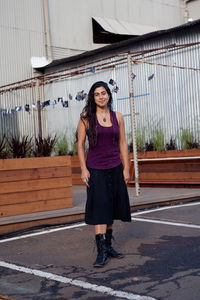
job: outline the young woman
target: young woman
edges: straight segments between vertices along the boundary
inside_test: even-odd
[[[123,118],[121,113],[112,111],[112,94],[106,82],[99,81],[93,84],[88,94],[88,98],[85,106],[80,116],[80,120],[78,126],[78,154],[82,173],[81,177],[87,187],[87,199],[85,213],[85,222],[94,226],[97,248],[97,258],[93,265],[95,267],[101,267],[105,264],[107,257],[122,258],[124,255],[114,250],[111,244],[112,232],[112,226],[115,219],[130,222],[131,220],[129,200],[126,184],[129,178],[129,174],[128,151],[125,136],[124,123]],[[86,160],[85,157],[85,144],[86,136],[88,136],[89,144],[89,148]]]

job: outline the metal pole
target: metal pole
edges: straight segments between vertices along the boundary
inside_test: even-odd
[[[42,137],[42,126],[41,115],[40,100],[40,88],[39,81],[37,78],[36,87],[36,95],[37,103],[38,119],[38,131],[39,137],[43,138]]]
[[[46,51],[47,59],[50,61],[52,61],[52,56],[51,45],[50,34],[49,17],[48,5],[47,0],[43,0],[43,6],[44,22],[45,37],[46,45]]]
[[[139,174],[138,165],[137,150],[136,135],[135,116],[135,108],[134,104],[133,87],[132,73],[131,60],[131,56],[129,52],[127,56],[128,67],[128,71],[129,87],[129,95],[131,120],[132,132],[133,150],[134,169],[135,173],[135,180],[136,196],[139,196],[140,192],[139,181]]]
[[[115,93],[113,93],[113,101],[115,105],[114,108],[115,111],[118,111],[118,107],[117,94]],[[112,78],[115,82],[116,80],[116,69],[115,68],[117,67],[114,67],[112,73]],[[114,64],[115,62],[115,58],[114,56],[111,60]]]

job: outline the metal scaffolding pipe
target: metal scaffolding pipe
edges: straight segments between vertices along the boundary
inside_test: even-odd
[[[135,180],[136,196],[139,196],[140,192],[139,181],[139,174],[138,165],[137,150],[136,135],[135,116],[135,108],[134,103],[133,86],[132,73],[131,62],[131,56],[129,52],[127,56],[128,68],[128,74],[129,86],[129,90],[130,100],[129,98],[130,104],[131,123],[132,128],[132,132],[133,150],[134,167],[135,173]]]

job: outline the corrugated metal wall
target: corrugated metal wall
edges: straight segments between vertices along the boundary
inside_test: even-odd
[[[195,46],[187,47],[180,50],[166,51],[158,56],[158,51],[148,54],[138,57],[138,60],[144,63],[132,64],[133,72],[136,76],[133,81],[135,100],[136,122],[137,134],[142,136],[147,143],[160,133],[164,133],[164,144],[169,143],[171,138],[175,140],[178,148],[181,148],[181,137],[185,129],[191,135],[193,135],[193,140],[200,141],[200,111],[199,98],[200,94],[199,81],[200,72],[186,68],[190,67],[199,69],[199,45]],[[74,97],[73,100],[69,100],[69,108],[64,109],[60,106],[58,114],[49,107],[48,119],[49,129],[56,132],[65,132],[67,130],[71,132],[75,131],[79,116],[86,101],[80,102],[74,99],[77,92],[83,90],[87,92],[92,83],[98,80],[102,80],[109,82],[110,77],[115,80],[119,88],[118,94],[113,93],[114,103],[114,109],[123,113],[125,120],[126,132],[128,140],[130,140],[131,126],[130,118],[127,62],[124,63],[103,71],[100,70],[94,73],[88,73],[61,81],[45,87],[45,94],[47,98],[64,96],[68,100],[68,94],[72,93]],[[153,39],[129,50],[133,51],[157,48],[172,44],[186,44],[200,41],[200,35],[197,31],[186,35],[183,31],[181,35],[177,33],[161,39]]]
[[[180,50],[170,49],[159,52],[157,51],[138,56],[133,57],[132,69],[135,76],[133,80],[136,117],[136,123],[137,135],[145,142],[149,142],[156,134],[163,133],[164,137],[164,144],[169,143],[170,138],[176,139],[177,148],[181,148],[181,136],[185,130],[192,134],[195,141],[200,142],[200,103],[199,105],[200,91],[199,83],[200,75],[199,64],[200,58],[199,45],[187,47]],[[126,132],[129,143],[130,141],[131,124],[130,117],[127,62],[125,56],[123,61],[119,64],[120,57],[116,57],[107,60],[103,59],[95,64],[86,64],[78,68],[68,70],[45,75],[45,85],[40,87],[41,102],[50,100],[50,105],[46,106],[42,109],[43,133],[45,135],[49,134],[58,136],[67,135],[69,143],[73,141],[74,133],[76,129],[80,114],[85,104],[85,100],[79,102],[76,98],[77,93],[83,90],[88,93],[90,87],[95,81],[102,80],[108,82],[112,78],[120,89],[117,93],[113,92],[113,107],[124,115]],[[153,49],[173,44],[186,44],[200,41],[200,33],[195,29],[187,33],[183,31],[167,35],[161,38],[153,39],[139,43],[134,47],[129,48],[132,51]],[[31,135],[37,134],[38,130],[37,123],[37,110],[32,109],[32,113],[22,112],[15,112],[13,119],[9,126],[6,120],[12,116],[7,115],[1,115],[1,128],[17,129],[21,134],[27,133]],[[8,92],[1,95],[1,109],[13,108],[16,105],[32,104],[36,100],[35,95],[31,88],[27,88],[17,96],[17,92]],[[68,106],[64,107],[59,97],[68,102]],[[95,70],[90,68],[96,66]],[[71,93],[72,99],[69,98]],[[114,88],[110,85],[110,89]]]
[[[54,134],[56,133],[61,136],[65,134],[73,141],[80,114],[85,104],[85,100],[80,101],[75,99],[78,92],[81,92],[83,89],[87,94],[89,88],[94,82],[102,79],[108,82],[113,76],[113,68],[108,71],[106,70],[93,73],[91,72],[83,74],[84,75],[73,76],[63,80],[59,80],[50,84],[45,85],[44,90],[45,98],[46,100],[50,99],[51,101],[56,100],[57,104],[46,108],[46,114],[48,126],[48,131]],[[58,102],[58,98],[62,98],[68,102],[68,108],[63,107],[62,103]],[[72,99],[70,100],[69,94],[71,93]],[[84,67],[88,68],[89,64]],[[85,70],[82,67],[81,70]],[[62,72],[60,75],[62,76]],[[78,71],[78,69],[75,70]]]
[[[28,86],[19,89],[20,85],[18,84],[9,86],[6,92],[0,93],[0,136],[4,134],[8,137],[13,136],[21,136],[25,135],[31,137],[38,136],[39,130],[37,102],[40,98],[43,98],[43,87],[41,86],[38,88],[35,83],[35,81],[28,81],[24,83]],[[41,114],[42,126],[44,134],[47,135],[46,119],[42,110]]]
[[[43,17],[42,2],[41,0],[20,0],[16,1],[10,0],[0,0],[0,42],[1,46],[0,63],[1,74],[0,79],[0,86],[32,77],[31,56],[45,56],[44,23]]]
[[[49,17],[49,23],[52,55],[53,59],[58,59],[78,54],[92,49],[101,48],[102,44],[93,44],[92,15],[103,16],[131,22],[135,21],[136,23],[164,28],[177,25],[183,22],[180,3],[175,0],[171,0],[168,4],[150,0],[144,2],[140,0],[134,1],[130,0],[118,1],[114,0],[110,1],[104,0],[87,0],[87,2],[80,0],[73,1],[69,0],[47,0],[47,9]],[[46,56],[45,47],[44,19],[43,10],[43,0],[0,0],[0,42],[1,46],[0,63],[0,86],[6,84],[32,77],[31,56],[37,56],[39,57]],[[165,7],[167,17],[160,19],[159,12]],[[148,6],[148,9],[142,10],[143,5]],[[158,12],[153,19],[155,8]]]
[[[104,45],[96,44],[93,41],[92,16],[109,18],[120,21],[130,22],[141,25],[151,26],[161,30],[162,29],[177,26],[184,22],[182,7],[182,0],[170,0],[165,1],[149,0],[91,0],[84,1],[80,0],[73,1],[69,0],[50,0],[48,3],[50,17],[49,17],[51,36],[52,50],[54,58],[62,58],[68,56],[67,49],[71,55],[76,55],[78,51],[82,52],[98,48]],[[162,14],[164,10],[166,14]]]

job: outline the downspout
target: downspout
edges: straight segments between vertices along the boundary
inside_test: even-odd
[[[187,0],[184,0],[184,23],[188,23],[189,16],[189,12],[187,6]]]
[[[46,56],[47,60],[52,61],[52,56],[51,45],[50,34],[49,17],[48,8],[48,4],[47,0],[43,0],[43,6],[44,22],[44,26],[45,40],[46,52]]]

